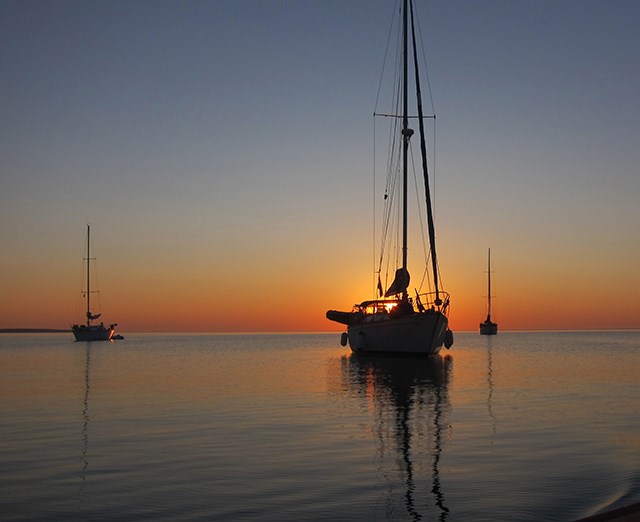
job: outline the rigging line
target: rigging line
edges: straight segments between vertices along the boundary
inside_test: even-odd
[[[390,24],[389,29],[383,62],[382,70],[379,81],[378,89],[376,97],[375,107],[377,109],[380,97],[384,75],[388,54],[390,48],[391,38],[394,33],[393,29],[395,22],[396,18],[395,14],[398,6],[394,6]],[[374,116],[375,114],[375,109],[374,110]]]
[[[82,322],[84,311],[84,300],[85,296],[84,287],[84,283],[86,276],[85,269],[86,271],[84,259],[81,261],[82,269],[78,272],[80,275],[80,279],[78,287],[80,288],[80,293],[82,297],[82,300],[75,299],[76,302],[73,316],[77,323]],[[82,318],[79,321],[78,318]]]
[[[436,115],[427,115],[422,117],[422,119],[433,119],[433,144],[431,158],[432,156],[432,171],[433,187],[432,192],[435,198],[436,165]],[[374,112],[374,117],[387,117],[396,119],[400,119],[403,117],[395,114],[378,113]],[[408,116],[407,119],[416,119],[420,118],[420,116]],[[435,214],[435,201],[433,201],[432,206],[434,210],[434,216]]]
[[[395,195],[398,177],[397,172],[397,165],[395,169],[396,170],[395,175],[393,167],[391,168],[391,172],[388,172],[388,185],[383,213],[383,223],[381,233],[380,266],[381,265],[386,247],[391,222],[391,218],[393,210],[393,204],[395,200]]]
[[[436,213],[436,122],[434,116],[433,127],[433,137],[432,160],[432,164],[433,196],[434,194],[433,208],[434,220]]]
[[[422,207],[420,204],[420,194],[417,177],[417,171],[415,167],[415,159],[411,142],[409,150],[410,151],[411,161],[415,191],[416,205],[420,226],[421,242],[425,264],[422,274],[421,280],[418,289],[421,290],[428,271],[428,263],[430,259],[425,239],[424,218],[422,211]]]
[[[394,261],[397,265],[399,244],[398,243],[400,234],[399,230],[401,226],[401,214],[402,208],[400,204],[399,198],[396,198],[396,191],[399,181],[399,173],[396,166],[395,174],[393,180],[390,196],[386,201],[386,208],[383,233],[384,239],[380,254],[380,270],[386,260],[386,270],[389,271],[389,265]],[[385,257],[385,250],[387,254]]]
[[[398,114],[402,101],[401,82],[402,63],[401,59],[402,57],[400,41],[402,31],[398,31],[396,46],[396,51],[394,72],[392,86],[391,109]],[[394,168],[393,162],[399,162],[399,156],[396,156],[396,151],[400,144],[397,139],[399,135],[399,127],[401,123],[398,119],[392,119],[389,124],[389,129],[387,151],[388,155],[387,172],[387,176],[396,176],[397,172]]]
[[[392,120],[389,125],[389,130],[387,147],[388,153],[386,168],[386,174],[385,205],[383,215],[383,222],[381,234],[380,257],[380,269],[383,262],[384,253],[387,248],[389,230],[397,186],[399,182],[400,170],[400,159],[398,149],[399,142],[396,138],[399,134],[399,120]],[[399,91],[396,91],[395,100],[397,106],[400,102]],[[397,76],[396,81],[393,85],[397,85]]]
[[[396,197],[396,190],[400,182],[401,172],[400,174],[399,158],[396,158],[396,163],[389,174],[392,182],[390,194],[385,203],[386,205],[384,225],[384,240],[380,254],[380,271],[382,271],[382,266],[386,263],[385,267],[387,275],[390,269],[390,264],[395,263],[396,267],[399,263],[401,248],[400,244],[402,217],[401,199]]]
[[[97,257],[94,245],[93,238],[90,238],[90,242],[91,252],[94,257],[89,257],[89,261],[95,261],[91,270],[92,290],[89,292],[92,294],[96,294],[96,298],[94,301],[93,307],[97,312],[101,312],[102,309],[100,291],[100,284],[98,268]],[[97,300],[97,306],[95,301]]]
[[[398,134],[398,121],[392,121],[389,126],[389,130],[387,150],[388,155],[387,164],[387,189],[389,189],[391,184],[395,184],[397,179],[397,163],[393,163],[398,161],[396,154],[396,149],[398,145],[396,138]],[[397,106],[400,102],[398,95],[396,92],[395,102]]]
[[[429,262],[431,259],[431,255],[427,247],[427,242],[425,241],[424,226],[424,222],[422,214],[422,207],[420,204],[420,197],[418,194],[418,179],[416,174],[415,163],[413,153],[413,148],[411,148],[411,163],[413,167],[413,179],[416,190],[416,207],[417,205],[420,224],[420,234],[422,241],[422,247],[424,259],[424,266],[418,287],[418,293],[422,292],[422,288],[424,284],[425,279],[427,279],[427,285],[430,292],[431,290],[431,282],[426,278],[429,274]]]
[[[417,178],[417,172],[415,168],[415,165],[413,153],[413,149],[410,145],[410,150],[412,163],[414,186],[415,186],[416,204],[419,219],[423,251],[425,259],[428,259],[428,256],[425,239],[424,224],[422,209],[420,202],[420,196]]]
[[[435,107],[433,98],[433,94],[430,81],[430,77],[427,65],[427,56],[424,45],[420,23],[420,16],[418,15],[416,16],[417,22],[417,26],[421,49],[421,54],[424,67],[426,81],[429,94],[430,101],[432,113],[434,115],[430,116],[434,119],[436,118],[435,111]],[[418,9],[416,6],[416,12]]]
[[[386,194],[389,194],[391,184],[394,183],[393,175],[395,177],[393,161],[396,159],[395,154],[397,143],[395,138],[398,132],[398,121],[390,121],[388,128],[389,132],[387,138],[388,139],[387,146],[386,177]],[[396,72],[393,83],[394,89],[392,100],[395,105],[394,109],[396,110],[400,102],[399,97],[399,91],[397,91],[398,75],[396,66]]]
[[[423,33],[421,29],[419,13],[416,17],[417,30],[421,49],[421,54],[429,98],[432,113],[433,114],[424,118],[433,119],[433,138],[432,161],[432,182],[433,188],[432,193],[435,199],[432,201],[434,217],[436,213],[436,200],[435,196],[436,192],[436,114],[432,88],[430,80],[426,50],[423,39]],[[416,5],[416,11],[419,9]]]
[[[393,174],[393,162],[395,146],[395,141],[394,137],[397,124],[392,122],[389,128],[390,132],[388,137],[389,141],[387,147],[388,157],[386,167],[386,173],[387,177],[385,189],[386,201],[385,209],[383,212],[383,224],[381,233],[380,254],[380,258],[378,268],[378,273],[381,272],[385,248],[386,248],[391,207],[388,203],[392,202],[393,194],[395,191],[395,182]],[[375,104],[374,117],[374,123],[377,108],[380,102],[380,97],[382,90],[382,86],[393,35],[400,32],[393,30],[396,22],[396,7],[393,8],[383,63]],[[396,57],[395,61],[396,65],[393,71],[393,76],[392,105],[395,99],[395,109],[396,111],[399,103],[398,76],[399,72],[398,59],[398,47],[396,44]],[[375,255],[375,222],[376,218],[374,205],[374,257]],[[374,273],[375,275],[375,259],[374,261]],[[397,19],[400,24],[400,16]],[[374,286],[376,284],[374,274]]]
[[[435,229],[433,219],[429,189],[428,175],[424,126],[423,119],[420,117],[419,121],[421,154],[422,158],[422,166],[424,174],[425,192],[426,199],[430,246],[433,269],[434,284],[436,296],[436,304],[440,305],[439,288],[436,248],[435,241]],[[415,76],[416,92],[416,98],[418,113],[421,116],[423,112],[422,106],[420,82],[419,77],[417,52],[413,8],[413,3],[411,0],[411,21],[413,52]]]
[[[388,152],[386,169],[387,181],[387,189],[388,191],[393,173],[393,162],[395,158],[395,149],[397,145],[396,141],[396,137],[398,130],[398,122],[392,120],[389,125],[389,130],[387,148],[387,154]],[[400,81],[401,63],[399,58],[400,54],[398,41],[396,44],[396,48],[395,65],[393,71],[392,84],[393,88],[391,94],[391,106],[394,112],[398,112],[401,97],[400,90]]]
[[[400,117],[396,116],[402,103],[401,94],[401,83],[403,56],[401,43],[402,39],[402,31],[397,31],[398,43],[396,47],[396,58],[394,72],[394,87],[391,99],[395,101],[395,112],[390,114],[374,112],[374,117],[379,116],[390,117],[389,134],[386,189],[385,198],[385,210],[383,214],[383,225],[381,235],[379,267],[377,273],[381,275],[384,262],[386,258],[387,268],[395,260],[399,259],[399,242],[400,233],[398,232],[400,220],[396,217],[396,223],[392,224],[393,216],[402,216],[400,205],[396,200],[398,185],[400,181],[401,172],[399,152],[402,142],[395,138],[400,134],[399,129],[401,122]],[[388,70],[391,38],[391,33],[388,38],[385,53],[384,66]],[[435,119],[435,116],[421,114],[417,116],[406,115],[406,119]],[[376,109],[380,102],[382,78],[382,74],[376,100]],[[393,27],[395,20],[395,13],[390,26]],[[402,23],[401,17],[398,17],[398,26]],[[430,255],[424,257],[429,261]],[[414,37],[414,53],[415,51],[415,35]]]

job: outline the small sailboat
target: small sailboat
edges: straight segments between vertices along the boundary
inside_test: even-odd
[[[490,247],[488,250],[488,280],[487,303],[487,317],[484,322],[480,323],[479,327],[481,335],[496,335],[498,331],[498,324],[491,321],[491,264]]]
[[[71,328],[76,341],[106,341],[112,339],[115,333],[114,329],[117,323],[111,324],[107,329],[102,322],[96,324],[92,323],[101,317],[101,313],[94,314],[91,310],[91,294],[96,292],[91,290],[90,269],[90,262],[92,259],[90,253],[90,225],[87,225],[87,245],[86,270],[86,290],[83,291],[83,296],[86,300],[86,324],[74,324]]]
[[[346,331],[342,335],[341,345],[349,344],[353,352],[436,355],[443,345],[448,349],[453,343],[453,335],[448,326],[449,294],[441,289],[436,249],[434,221],[427,166],[427,152],[424,123],[425,119],[435,119],[435,115],[426,117],[423,112],[413,7],[412,0],[404,0],[402,12],[398,74],[397,103],[389,114],[374,113],[374,116],[389,118],[392,136],[390,140],[387,185],[381,244],[383,252],[377,270],[377,298],[356,303],[351,311],[328,310],[326,314],[327,319],[346,325]],[[419,154],[421,175],[424,186],[423,201],[428,233],[428,246],[421,272],[428,275],[430,259],[430,291],[423,293],[417,288],[409,295],[410,276],[408,268],[409,236],[408,187],[409,159],[413,129],[409,128],[409,119],[416,120],[419,128]],[[396,215],[400,221],[397,249],[391,246],[388,231],[396,229],[389,224]],[[414,81],[415,96],[409,113],[409,79]],[[394,274],[392,284],[383,286],[383,266],[387,268],[386,274]],[[395,252],[396,260],[386,262]],[[422,217],[421,210],[415,213]]]

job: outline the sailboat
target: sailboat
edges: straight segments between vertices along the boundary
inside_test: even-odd
[[[490,247],[488,250],[488,282],[487,305],[487,317],[484,322],[480,323],[479,327],[481,335],[496,335],[498,331],[498,324],[491,321],[491,264]]]
[[[390,221],[397,213],[401,218],[402,222],[398,236],[399,247],[394,265],[388,273],[394,273],[394,279],[383,293],[383,266],[391,266],[383,261],[395,250],[383,240],[379,266],[374,270],[377,274],[377,293],[376,298],[356,304],[351,311],[328,310],[326,314],[327,319],[346,325],[341,341],[343,347],[348,343],[353,352],[397,354],[417,354],[429,356],[438,355],[443,345],[449,349],[453,343],[453,335],[448,326],[449,294],[441,289],[437,259],[433,211],[430,194],[424,121],[435,116],[425,116],[423,112],[413,7],[413,0],[403,0],[401,27],[401,64],[399,68],[398,109],[389,114],[373,114],[390,119],[394,146],[390,146],[390,159],[395,151],[398,162],[390,160],[387,165],[394,165],[390,170],[385,197],[385,216],[383,220],[383,237],[388,238],[385,232],[394,228],[389,226]],[[408,215],[408,180],[410,141],[415,131],[409,127],[409,119],[417,120],[419,128],[420,155],[428,236],[428,252],[424,260],[424,273],[427,273],[430,257],[432,285],[429,292],[422,293],[417,289],[410,295],[409,289],[410,279],[408,268]],[[415,95],[415,109],[409,114],[409,96],[410,56],[411,54]]]
[[[112,339],[115,333],[114,327],[117,326],[117,323],[111,324],[107,329],[101,321],[99,324],[93,324],[94,321],[100,318],[101,313],[94,314],[91,310],[91,294],[96,292],[91,290],[90,283],[90,262],[92,259],[90,253],[90,225],[87,225],[87,244],[86,269],[86,289],[82,293],[86,300],[86,324],[74,324],[71,328],[76,341],[106,341]]]

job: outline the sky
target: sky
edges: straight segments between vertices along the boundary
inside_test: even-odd
[[[83,260],[87,226],[90,222],[104,321],[118,323],[120,332],[340,331],[341,325],[325,320],[326,309],[349,310],[353,304],[371,297],[372,247],[371,227],[372,119],[394,0],[100,0],[0,0],[0,328],[65,328],[80,319]],[[417,0],[437,121],[435,200],[439,263],[444,286],[452,297],[450,324],[453,330],[475,330],[486,315],[486,255],[492,249],[493,317],[502,329],[640,328],[640,67],[640,3],[635,1],[541,0],[535,2],[448,0]]]

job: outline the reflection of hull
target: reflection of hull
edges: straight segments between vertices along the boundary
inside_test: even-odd
[[[486,322],[480,323],[479,328],[480,326],[480,334],[483,335],[496,335],[498,331],[498,327],[497,323],[494,323],[489,320],[484,321]]]
[[[444,342],[447,333],[448,319],[443,313],[435,312],[417,313],[404,317],[367,322],[352,325],[348,326],[348,336],[349,344],[353,352],[423,354],[429,356],[438,354]]]
[[[89,326],[83,325],[73,325],[72,330],[76,341],[106,341],[111,339],[115,332],[112,327],[106,328],[101,325],[93,325]]]
[[[443,444],[443,432],[448,429],[447,415],[450,410],[448,391],[453,359],[449,356],[427,358],[405,357],[391,357],[355,353],[342,357],[342,382],[339,388],[369,399],[366,403],[373,406],[372,431],[378,444],[377,465],[386,480],[391,481],[388,488],[390,495],[387,504],[391,510],[396,503],[404,506],[406,520],[446,520],[449,512],[442,489],[439,470]],[[394,493],[396,480],[403,484],[403,494]]]
[[[412,395],[427,395],[444,399],[447,393],[453,359],[450,355],[429,358],[403,357],[391,357],[384,354],[362,354],[355,353],[342,357],[343,386],[360,395],[366,395],[382,401],[393,399],[390,405],[394,408],[414,408]],[[431,399],[425,402],[432,403]],[[444,400],[448,403],[448,398]]]

